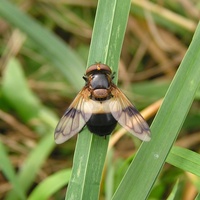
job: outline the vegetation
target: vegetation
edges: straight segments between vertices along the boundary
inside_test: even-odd
[[[198,25],[199,7],[198,1],[159,1],[115,0],[49,1],[1,0],[0,13],[1,49],[0,67],[1,73],[0,98],[0,166],[1,172],[0,185],[0,198],[8,200],[18,199],[39,200],[52,199],[103,199],[108,200],[131,199],[170,199],[183,199],[187,200],[200,199],[200,144],[200,114],[199,103],[200,93],[198,89],[200,82],[200,48],[200,29]],[[106,139],[93,135],[85,128],[80,134],[61,145],[56,145],[53,136],[54,130],[57,123],[67,107],[84,84],[82,77],[86,68],[97,61],[108,64],[116,74],[114,80],[141,112],[151,127],[152,137],[151,141],[143,143],[124,131],[122,127],[118,126],[112,135]]]

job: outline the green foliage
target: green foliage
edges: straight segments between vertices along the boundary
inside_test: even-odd
[[[190,46],[188,45],[198,19],[193,12],[181,9],[178,3],[163,1],[165,7],[162,13],[157,11],[162,7],[152,2],[132,1],[130,14],[130,0],[99,0],[97,5],[92,1],[75,2],[70,4],[40,0],[35,2],[27,1],[14,1],[1,0],[0,10],[2,33],[0,40],[2,57],[0,61],[2,76],[0,88],[0,166],[2,177],[1,184],[10,185],[6,192],[2,193],[0,198],[9,200],[26,199],[32,200],[37,199],[66,199],[125,199],[182,199],[185,193],[187,183],[192,185],[196,192],[193,198],[199,199],[200,186],[199,123],[199,97],[200,71],[199,67],[200,59],[200,29],[198,25]],[[152,135],[152,141],[142,144],[138,150],[140,142],[127,136],[122,138],[112,149],[108,148],[108,143],[113,137],[105,139],[92,134],[86,128],[79,134],[75,148],[73,138],[62,145],[55,145],[53,135],[55,127],[59,119],[56,113],[62,114],[74,95],[84,84],[82,78],[85,68],[96,62],[102,62],[110,66],[115,73],[115,83],[119,80],[119,86],[123,88],[128,97],[135,102],[138,108],[143,108],[164,97],[163,103],[154,119],[150,119]],[[26,36],[26,41],[19,46],[15,44],[20,41],[21,33],[12,41],[16,27]],[[177,71],[176,69],[188,46],[189,48]],[[190,178],[189,173],[195,175],[194,179]],[[93,32],[91,44],[88,40]],[[174,144],[178,137],[178,144]]]
[[[166,158],[171,148],[179,133],[188,112],[193,101],[195,94],[200,83],[200,78],[199,80],[200,72],[199,68],[200,56],[199,46],[200,44],[199,36],[200,34],[200,26],[199,26],[194,36],[193,40],[187,53],[168,90],[163,103],[152,124],[151,129],[152,134],[152,138],[151,142],[142,144],[135,158],[131,164],[122,182],[114,195],[113,199],[121,199],[122,197],[126,199],[146,199],[148,196],[158,175],[164,164]],[[131,179],[137,182],[137,183],[133,188]],[[165,141],[161,146],[161,141]],[[143,187],[145,184],[145,188]]]
[[[88,66],[96,62],[101,62],[107,64],[112,67],[113,70],[117,72],[117,68],[119,60],[119,51],[122,45],[123,38],[127,21],[130,4],[130,0],[114,0],[112,1],[109,0],[105,1],[99,1],[98,7],[95,20],[95,24],[93,32],[92,42],[91,43],[88,61]],[[85,129],[81,134],[79,134],[74,157],[74,163],[73,167],[72,176],[68,189],[66,199],[98,199],[102,172],[107,151],[108,141],[108,137],[105,139],[90,133]],[[120,7],[123,2],[123,9]],[[119,15],[120,12],[120,17],[114,17]]]

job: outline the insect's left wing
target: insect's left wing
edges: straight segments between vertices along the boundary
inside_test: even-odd
[[[150,136],[150,130],[148,125],[144,119],[134,106],[131,103],[123,93],[113,84],[112,91],[113,98],[111,100],[109,105],[110,109],[111,112],[113,116],[118,122],[121,126],[122,126],[128,131],[135,136],[144,141],[148,141],[151,139]]]
[[[58,144],[60,144],[66,141],[76,134],[81,131],[84,126],[91,116],[92,112],[92,106],[89,102],[89,91],[84,87],[78,94],[65,113],[60,120],[55,130],[55,142]]]

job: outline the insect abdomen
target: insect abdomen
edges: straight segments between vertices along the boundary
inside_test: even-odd
[[[110,135],[116,126],[117,122],[114,117],[113,117],[111,113],[103,113],[99,114],[92,114],[92,115],[88,122],[86,123],[89,130],[93,133],[100,136]]]

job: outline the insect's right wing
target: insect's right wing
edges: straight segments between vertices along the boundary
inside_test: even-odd
[[[92,114],[92,106],[89,102],[89,97],[90,93],[87,88],[84,87],[78,94],[65,113],[60,120],[55,130],[55,142],[58,144],[60,144],[66,141],[79,132],[80,132],[86,123],[90,118]]]
[[[112,93],[113,97],[109,102],[109,104],[110,110],[113,116],[118,122],[120,124],[128,131],[135,136],[144,141],[148,141],[151,139],[150,136],[150,130],[148,125],[144,119],[134,106],[131,103],[123,93],[113,84],[112,89]]]

